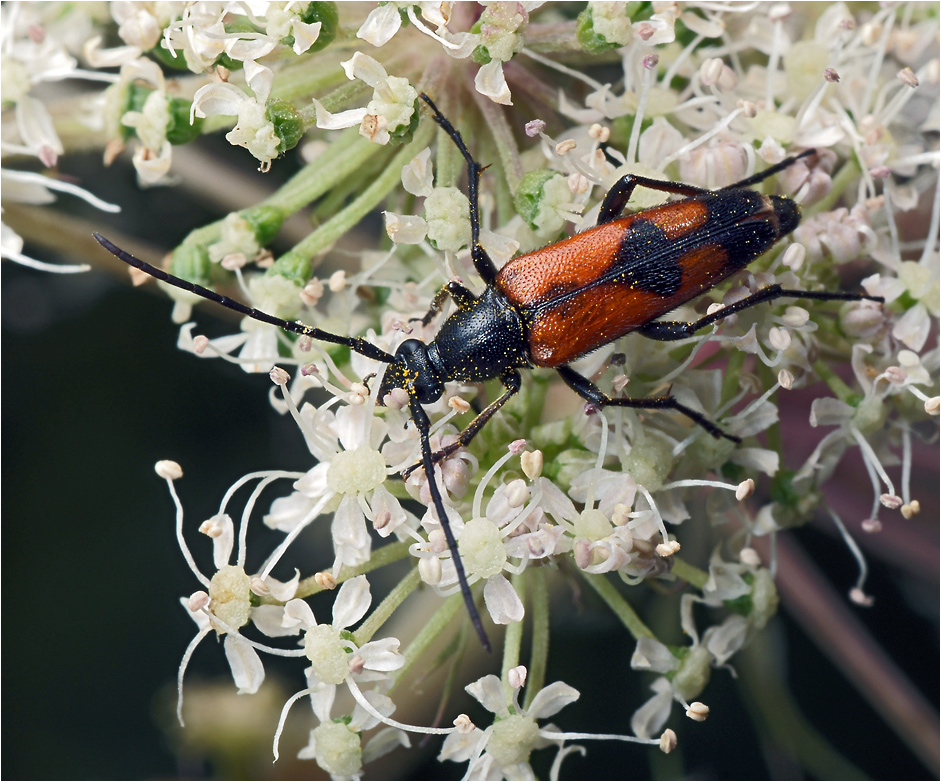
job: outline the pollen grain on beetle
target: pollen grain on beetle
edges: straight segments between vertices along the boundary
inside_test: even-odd
[[[96,232],[106,250],[167,284],[182,351],[231,362],[254,374],[277,413],[290,417],[311,458],[304,470],[263,469],[235,479],[210,520],[193,523],[175,489],[186,466],[158,470],[172,497],[179,546],[196,582],[182,603],[198,629],[179,666],[177,717],[189,725],[195,647],[213,632],[219,638],[239,693],[258,693],[274,656],[293,677],[293,693],[271,717],[274,758],[290,753],[339,779],[410,774],[398,751],[378,770],[369,762],[424,735],[438,738],[439,760],[466,764],[465,778],[559,778],[574,752],[628,759],[646,756],[632,742],[672,749],[698,740],[698,722],[730,718],[708,706],[711,691],[800,585],[783,582],[778,542],[815,519],[835,528],[860,576],[837,587],[859,607],[873,603],[859,537],[917,523],[923,497],[911,477],[919,441],[938,437],[938,347],[937,15],[927,4],[537,3],[179,3],[112,3],[110,21],[47,3],[4,4],[4,111],[16,119],[18,153],[44,162],[97,143],[109,160],[129,151],[140,185],[191,185],[178,149],[221,129],[249,170],[291,165],[297,172],[273,193],[191,233],[172,252],[167,270],[136,259]],[[652,696],[628,688],[605,730],[584,731],[563,709],[576,701],[609,708],[610,683],[643,674]],[[100,85],[93,132],[80,130],[59,95],[42,87],[65,77]],[[29,188],[94,198],[51,177],[5,168],[3,200],[30,199]],[[237,334],[203,338],[194,305],[208,298],[245,316]],[[846,489],[830,479],[849,454],[866,506],[847,519]],[[592,632],[609,621],[619,626],[619,653],[591,658]],[[577,649],[569,671],[580,687],[549,677],[555,648]],[[4,224],[3,258],[43,268],[23,253],[24,241]],[[466,681],[461,654],[480,654],[493,672]],[[439,692],[445,678],[478,702],[470,704]],[[369,238],[363,217],[380,211],[384,230]],[[319,528],[331,546],[302,548]],[[272,248],[279,233],[294,245],[278,255]]]

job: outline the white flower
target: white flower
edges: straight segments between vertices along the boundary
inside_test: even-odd
[[[371,402],[367,404],[343,406],[335,415],[330,411],[305,406],[300,419],[309,447],[319,463],[295,483],[295,494],[274,501],[264,523],[291,534],[290,540],[330,505],[337,503],[331,526],[335,552],[334,576],[342,565],[358,565],[369,560],[371,549],[371,540],[365,523],[367,516],[374,522],[380,517],[385,521],[379,533],[385,536],[402,527],[408,518],[397,499],[383,485],[387,476],[392,472],[379,448],[388,433],[388,424],[374,416]]]
[[[216,115],[237,116],[238,121],[235,127],[226,134],[226,138],[234,145],[245,147],[264,167],[269,166],[272,160],[278,157],[280,140],[275,131],[274,125],[268,118],[266,112],[265,99],[259,96],[251,97],[234,85],[227,83],[212,83],[203,86],[195,93],[191,110],[193,117],[204,117]]]
[[[541,730],[537,721],[554,715],[567,705],[578,699],[579,693],[573,688],[561,682],[556,682],[539,691],[533,699],[529,708],[524,710],[519,706],[518,697],[525,678],[525,668],[521,668],[522,676],[512,690],[512,697],[508,702],[500,678],[489,674],[464,688],[495,716],[494,723],[484,731],[476,727],[469,731],[451,733],[446,739],[438,756],[440,760],[470,761],[465,777],[471,779],[534,779],[534,773],[528,759],[533,750],[556,744],[562,751],[562,741],[545,738],[542,733],[556,730],[553,725]]]
[[[360,133],[369,140],[382,145],[388,144],[392,134],[410,125],[418,97],[418,93],[405,78],[390,76],[376,59],[357,51],[351,59],[342,64],[349,80],[360,79],[373,88],[373,98],[365,108],[349,110],[339,114],[330,114],[317,99],[313,101],[317,114],[317,127],[335,129],[360,125]]]
[[[344,583],[337,593],[333,608],[333,623],[318,625],[308,604],[299,600],[289,602],[285,607],[299,622],[299,626],[304,632],[304,652],[311,664],[307,674],[311,687],[321,694],[328,688],[342,684],[350,677],[359,682],[385,680],[389,672],[402,667],[406,659],[398,653],[399,643],[397,639],[391,638],[368,642],[359,646],[353,642],[347,629],[363,618],[371,604],[371,593],[366,576],[359,576]]]
[[[348,720],[331,718],[333,698],[312,697],[312,705],[315,714],[320,721],[320,725],[310,731],[308,744],[298,752],[298,760],[312,759],[334,779],[346,780],[359,778],[362,773],[362,765],[378,758],[400,746],[411,746],[405,731],[393,728],[386,728],[376,733],[363,745],[362,734],[379,724],[380,720],[357,702]],[[391,699],[377,690],[372,690],[362,694],[373,709],[387,718],[394,712],[395,706]],[[276,736],[275,759],[278,757]]]
[[[307,670],[308,688],[296,694],[285,704],[274,742],[275,760],[278,756],[278,742],[287,713],[295,701],[308,694],[314,711],[322,724],[311,731],[309,745],[298,754],[300,758],[313,758],[335,778],[347,779],[358,775],[363,761],[360,733],[373,727],[393,713],[395,705],[379,690],[392,682],[389,673],[402,667],[406,659],[398,653],[399,643],[394,637],[356,645],[348,628],[362,619],[371,604],[369,584],[365,576],[359,576],[342,584],[334,603],[332,624],[318,624],[308,604],[299,600],[290,601],[285,607],[286,621],[304,631],[304,653],[312,665]],[[359,698],[365,698],[371,708],[367,710],[358,703],[349,722],[333,722],[329,716],[340,684],[347,684]],[[370,754],[375,757],[388,751],[398,744],[409,744],[402,731],[383,731]],[[365,693],[361,692],[357,683],[374,683],[380,688]]]
[[[903,294],[907,294],[916,301],[915,305],[907,310],[895,324],[892,333],[894,337],[916,352],[921,350],[927,340],[932,322],[932,317],[936,322],[941,312],[939,305],[939,284],[937,264],[932,266],[911,261],[903,261],[898,265],[897,278],[875,274],[861,282],[869,294],[885,297],[887,303],[894,301]]]

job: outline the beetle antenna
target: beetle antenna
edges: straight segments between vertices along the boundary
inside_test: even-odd
[[[415,393],[409,393],[409,405],[412,418],[419,430],[422,454],[422,462],[427,478],[435,512],[442,527],[455,568],[465,605],[479,639],[487,652],[491,652],[492,648],[485,631],[468,583],[464,566],[459,553],[457,542],[452,531],[435,475],[434,464],[429,438],[430,421]]]
[[[385,363],[392,363],[395,357],[361,338],[340,336],[300,323],[282,319],[248,306],[212,290],[170,274],[137,258],[120,248],[98,233],[93,233],[93,237],[100,245],[122,261],[158,280],[216,303],[255,320],[279,327],[287,331],[315,339],[345,346],[356,352],[369,358]]]

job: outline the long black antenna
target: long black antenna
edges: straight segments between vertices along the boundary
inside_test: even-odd
[[[255,320],[276,326],[290,332],[315,339],[345,346],[369,358],[385,363],[392,363],[395,357],[362,338],[340,336],[300,323],[285,320],[248,306],[212,290],[170,274],[129,254],[98,233],[92,233],[95,240],[103,247],[122,261],[161,281],[214,302]]]

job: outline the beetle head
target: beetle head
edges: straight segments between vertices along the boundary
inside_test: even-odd
[[[422,404],[429,404],[440,398],[444,391],[444,385],[429,358],[426,344],[416,339],[408,339],[401,344],[396,351],[394,360],[386,370],[381,383],[378,396],[379,403],[383,405],[386,395],[396,388],[402,388]]]

